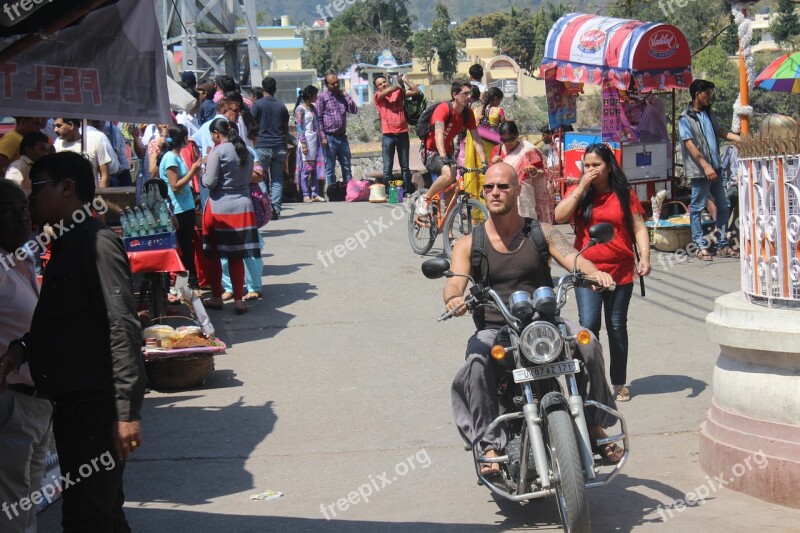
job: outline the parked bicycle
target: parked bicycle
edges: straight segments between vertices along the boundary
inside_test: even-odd
[[[438,235],[443,234],[445,257],[450,258],[453,244],[462,236],[471,234],[474,227],[487,219],[489,213],[485,205],[465,190],[464,181],[464,174],[482,174],[486,170],[456,166],[457,172],[456,181],[431,201],[429,215],[419,216],[413,210],[409,213],[408,224],[409,239],[413,251],[420,255],[425,255],[430,251]],[[415,193],[415,197],[425,193],[428,189],[422,189]],[[450,201],[446,200],[447,196],[451,196]]]

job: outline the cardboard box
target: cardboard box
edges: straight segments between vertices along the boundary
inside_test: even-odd
[[[139,237],[129,237],[123,239],[127,251],[134,252],[169,249],[173,249],[177,247],[176,233],[174,231],[170,232],[160,233]]]

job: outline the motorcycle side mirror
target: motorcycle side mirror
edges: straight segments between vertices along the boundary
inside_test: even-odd
[[[454,274],[450,270],[450,264],[448,260],[443,258],[432,258],[422,263],[421,269],[424,276],[429,279],[438,279],[442,277],[450,277]]]
[[[588,233],[594,244],[605,244],[611,241],[614,236],[614,226],[610,223],[604,222],[593,225],[589,228]]]

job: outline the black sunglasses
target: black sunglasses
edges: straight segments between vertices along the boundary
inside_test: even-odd
[[[492,184],[485,184],[482,186],[484,192],[492,192],[495,187],[500,190],[505,191],[510,189],[511,185],[510,183],[494,183]]]

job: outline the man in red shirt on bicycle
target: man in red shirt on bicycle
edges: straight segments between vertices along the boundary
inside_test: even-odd
[[[421,145],[420,150],[421,159],[425,167],[430,173],[439,175],[426,193],[418,199],[416,209],[417,216],[427,216],[429,212],[429,206],[432,199],[455,181],[456,171],[451,167],[455,166],[453,141],[463,129],[467,129],[471,134],[477,155],[485,162],[486,158],[482,141],[478,133],[474,115],[470,110],[468,104],[471,93],[471,86],[468,82],[455,81],[451,87],[451,102],[443,102],[436,107],[431,117],[430,123],[433,131]]]

